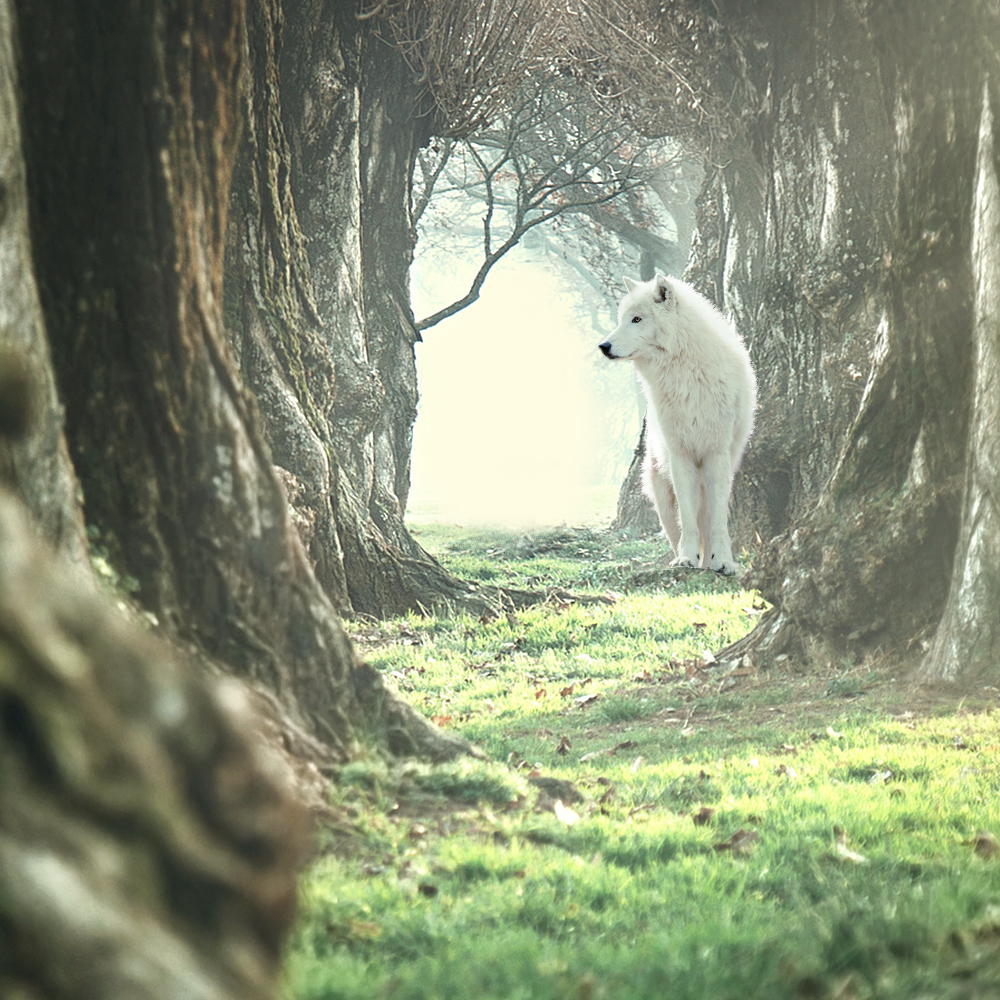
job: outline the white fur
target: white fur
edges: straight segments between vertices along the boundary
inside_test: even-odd
[[[643,476],[644,490],[653,502],[675,554],[672,565],[708,568],[730,576],[736,571],[728,528],[728,505],[733,479],[753,427],[757,385],[746,348],[736,331],[713,305],[685,282],[658,274],[648,283],[624,278],[628,293],[620,305],[618,326],[600,347],[609,358],[631,361],[649,405]]]

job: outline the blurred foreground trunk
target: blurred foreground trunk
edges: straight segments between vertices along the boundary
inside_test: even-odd
[[[296,873],[304,844],[304,814],[276,760],[267,757],[243,692],[232,680],[216,686],[177,663],[163,646],[135,630],[49,556],[19,503],[0,487],[0,996],[84,1000],[263,1000],[277,996],[280,947],[294,915]]]

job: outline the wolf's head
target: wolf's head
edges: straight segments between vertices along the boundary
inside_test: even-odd
[[[673,325],[677,306],[676,294],[668,278],[657,272],[656,278],[646,282],[637,282],[627,277],[623,279],[628,293],[620,304],[617,327],[599,347],[606,357],[613,360],[626,360],[641,361],[664,349],[664,338]]]

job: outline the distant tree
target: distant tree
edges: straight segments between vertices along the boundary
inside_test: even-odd
[[[418,226],[428,206],[435,206],[438,234],[423,227],[424,238],[450,239],[455,227],[452,213],[457,203],[464,214],[480,214],[481,260],[464,295],[416,323],[421,333],[476,302],[491,269],[534,228],[567,216],[585,217],[593,227],[601,224],[650,255],[659,266],[675,270],[679,264],[676,243],[654,232],[652,212],[641,205],[644,193],[648,202],[651,178],[667,171],[681,157],[677,150],[629,131],[610,119],[577,80],[553,75],[528,83],[492,124],[462,138],[440,140],[417,155],[421,181],[414,198],[411,225]],[[599,288],[599,276],[587,276],[590,283]]]

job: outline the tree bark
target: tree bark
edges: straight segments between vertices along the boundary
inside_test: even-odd
[[[258,397],[276,463],[286,470],[298,523],[317,575],[338,610],[383,616],[437,603],[470,599],[470,587],[455,580],[412,539],[404,523],[413,422],[416,414],[415,332],[409,306],[408,274],[413,244],[407,205],[416,147],[429,125],[413,106],[411,73],[402,59],[355,17],[351,6],[324,0],[270,0],[253,10],[248,27],[247,129],[234,194],[227,278],[228,323],[239,346],[242,372]]]
[[[833,392],[821,407],[800,392],[813,378],[830,387],[851,343],[874,343],[870,373],[857,411],[819,502],[759,560],[755,581],[776,606],[749,637],[724,654],[765,662],[780,654],[808,662],[893,655],[911,661],[939,635],[926,675],[960,677],[988,664],[976,650],[991,650],[1000,595],[995,572],[981,570],[990,505],[985,498],[998,482],[983,432],[995,427],[998,386],[993,376],[991,302],[993,259],[989,244],[992,142],[980,140],[984,81],[997,78],[999,13],[992,3],[964,0],[945,9],[934,3],[871,7],[817,0],[791,20],[773,4],[738,25],[747,50],[766,53],[763,76],[749,69],[744,84],[759,95],[757,124],[750,130],[751,170],[733,163],[719,205],[718,251],[703,258],[735,311],[760,317],[749,332],[759,373],[785,352],[796,363],[782,389],[799,407],[799,418],[771,394],[763,393],[756,450],[748,459],[747,477],[759,488],[769,468],[783,470],[779,452],[767,444],[769,422],[788,422],[819,456],[813,469],[800,461],[793,482],[825,474],[831,449],[827,439],[844,404]],[[959,608],[974,638],[965,663],[955,644],[957,617],[947,607]],[[814,149],[811,189],[792,183],[801,166],[795,151]],[[737,276],[745,272],[765,294],[749,298]],[[783,58],[794,64],[790,75],[780,73]],[[802,358],[802,378],[792,378]],[[794,65],[811,51],[810,63]]]
[[[1000,423],[1000,186],[993,105],[995,99],[988,76],[983,88],[973,200],[971,263],[974,293],[972,325],[973,361],[970,422],[965,449],[965,474],[959,531],[947,601],[930,651],[923,664],[923,673],[930,679],[994,680],[1000,658]]]
[[[6,359],[7,380],[0,383],[0,398],[9,401],[14,390],[15,367],[24,369],[21,385],[33,387],[33,398],[28,413],[29,428],[15,438],[0,438],[0,482],[6,482],[29,508],[46,541],[57,549],[74,571],[85,575],[89,568],[82,513],[77,494],[77,484],[63,432],[63,416],[53,376],[49,349],[31,261],[27,192],[15,74],[13,10],[9,0],[0,0],[0,362]]]
[[[231,198],[225,281],[226,327],[235,345],[242,375],[258,400],[274,463],[280,467],[298,530],[316,574],[339,614],[350,613],[351,607],[334,507],[339,469],[333,451],[329,412],[336,392],[333,361],[317,310],[307,250],[292,192],[292,155],[282,118],[280,66],[284,36],[284,16],[281,4],[273,0],[250,5],[244,52],[246,67],[242,99],[245,123]]]

